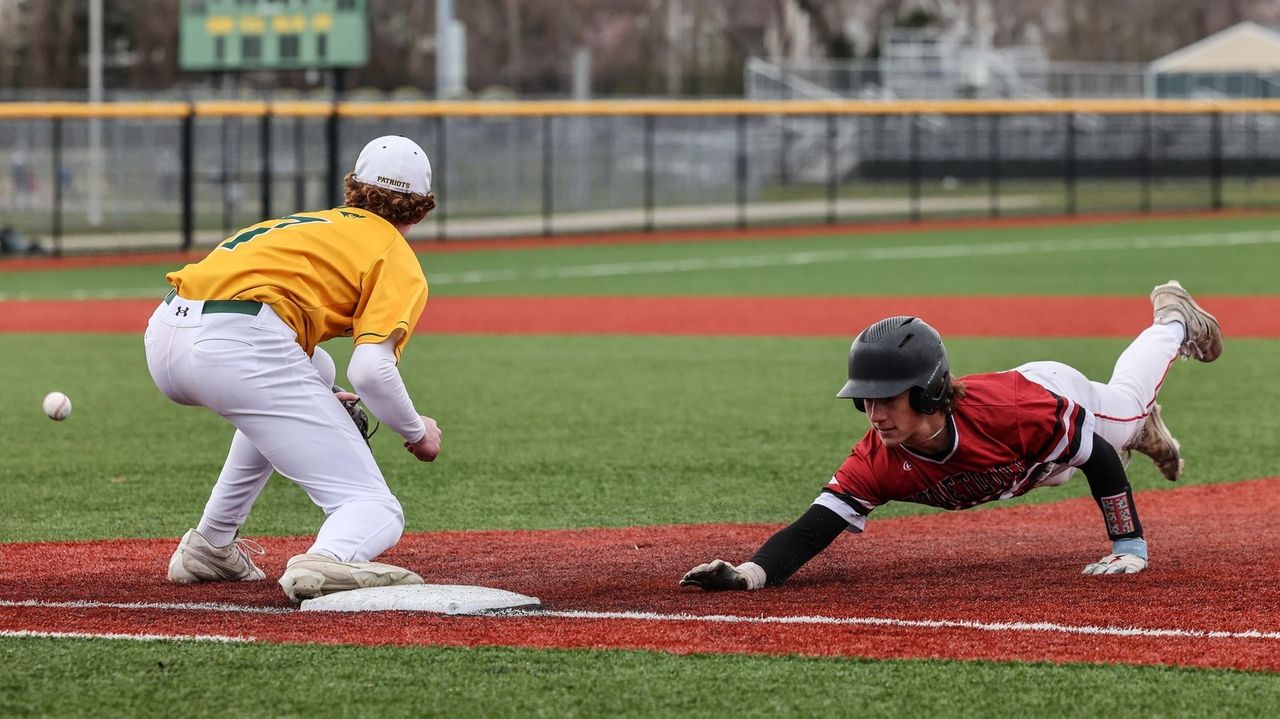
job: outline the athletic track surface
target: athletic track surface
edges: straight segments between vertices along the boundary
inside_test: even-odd
[[[1086,499],[874,521],[864,536],[842,538],[784,586],[751,593],[705,593],[676,586],[683,570],[718,556],[740,562],[777,526],[726,525],[537,531],[454,532],[408,535],[385,560],[418,570],[432,583],[496,586],[542,598],[543,611],[466,618],[406,613],[297,613],[273,581],[179,587],[165,582],[165,566],[176,539],[4,545],[6,566],[23,569],[0,582],[0,636],[44,635],[359,644],[648,649],[678,653],[711,652],[1151,664],[1280,671],[1280,555],[1252,551],[1242,572],[1240,546],[1266,547],[1280,544],[1280,477],[1230,484],[1143,492],[1140,499],[1153,553],[1151,569],[1137,576],[1085,577],[1079,569],[1105,552],[1093,502]],[[433,298],[421,330],[434,333],[851,336],[852,332],[888,314],[919,313],[949,336],[1132,336],[1150,320],[1146,298],[1071,297],[741,298]],[[0,302],[0,332],[140,332],[157,301]],[[1229,337],[1280,338],[1280,298],[1199,297],[1219,317]],[[260,538],[268,553],[260,564],[270,577],[278,577],[288,556],[306,549],[309,538]]]

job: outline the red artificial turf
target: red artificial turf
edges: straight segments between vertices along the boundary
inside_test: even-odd
[[[707,593],[677,586],[678,577],[692,565],[717,557],[741,562],[776,528],[756,524],[529,531],[446,532],[408,535],[383,560],[415,569],[431,583],[494,586],[540,597],[546,609],[656,613],[657,618],[459,617],[399,612],[355,614],[264,613],[152,608],[139,609],[11,605],[0,607],[0,629],[63,632],[235,635],[266,641],[366,644],[650,649],[677,653],[710,652],[1156,664],[1280,671],[1280,556],[1264,550],[1242,554],[1240,547],[1272,547],[1280,541],[1280,478],[1221,485],[1183,487],[1137,495],[1153,556],[1149,571],[1135,576],[1082,576],[1080,567],[1106,553],[1108,545],[1096,508],[1090,499],[871,521],[866,535],[843,537],[784,585],[755,592]],[[0,587],[0,601],[219,602],[255,608],[291,606],[274,581],[176,586],[164,581],[165,565],[176,539],[4,545],[6,576]],[[696,615],[857,618],[985,623],[1040,622],[1061,626],[1260,634],[1264,636],[1119,636],[1024,629],[992,630],[975,627],[798,623],[726,623],[695,619]],[[278,577],[288,556],[307,548],[308,538],[260,538],[268,553],[260,564],[270,577]]]
[[[1131,337],[1143,329],[1151,307],[1146,297],[1079,296],[1075,297],[1016,296],[1000,297],[778,297],[764,298],[683,296],[679,297],[442,297],[431,300],[417,330],[437,334],[764,336],[851,337],[858,329],[886,316],[906,313],[924,317],[945,336],[998,337]],[[0,332],[32,332],[141,333],[159,300],[51,301],[0,301]],[[1208,296],[1197,298],[1216,313],[1225,334],[1235,338],[1280,338],[1280,296]]]

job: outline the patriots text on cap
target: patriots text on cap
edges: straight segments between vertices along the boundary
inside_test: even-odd
[[[389,135],[374,139],[365,146],[358,157],[353,174],[356,181],[402,193],[427,194],[431,191],[432,169],[426,154],[419,145],[406,137],[398,135]]]

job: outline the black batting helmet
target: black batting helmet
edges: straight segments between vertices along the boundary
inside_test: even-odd
[[[942,406],[950,385],[949,360],[940,336],[933,328],[919,318],[908,316],[896,316],[881,320],[862,331],[852,343],[849,354],[848,380],[836,397],[852,399],[857,409],[865,412],[864,400],[890,398],[910,389],[909,404],[920,413],[933,414]]]

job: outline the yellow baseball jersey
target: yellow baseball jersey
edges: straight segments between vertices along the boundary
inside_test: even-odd
[[[353,336],[356,344],[384,342],[396,329],[404,330],[394,347],[397,359],[419,320],[427,299],[428,285],[417,258],[396,228],[380,216],[366,210],[342,207],[330,210],[300,213],[259,223],[231,235],[202,260],[165,276],[168,283],[184,298],[192,300],[250,300],[269,304],[279,317],[297,332],[299,343],[309,355],[317,344],[337,336]]]

